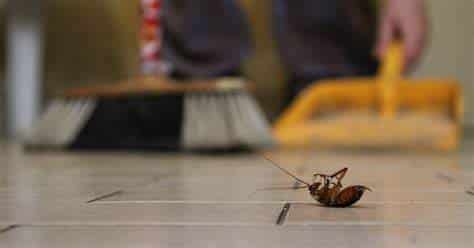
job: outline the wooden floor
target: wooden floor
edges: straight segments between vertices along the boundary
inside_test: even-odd
[[[15,145],[0,145],[0,247],[16,248],[43,247],[114,247],[371,247],[473,247],[474,239],[474,191],[474,167],[474,139],[468,139],[459,153],[444,154],[427,152],[349,151],[271,151],[269,156],[308,181],[315,172],[329,173],[346,166],[350,168],[345,184],[366,184],[375,191],[366,195],[356,207],[344,209],[324,208],[313,202],[306,191],[278,189],[294,185],[293,181],[256,154],[243,154],[214,156],[208,155],[93,153],[61,153],[57,152],[25,153]],[[285,203],[291,203],[290,211],[280,226],[275,224]]]

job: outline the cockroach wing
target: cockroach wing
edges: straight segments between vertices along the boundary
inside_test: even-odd
[[[338,194],[333,204],[334,207],[348,207],[359,201],[363,195],[366,190],[370,190],[370,189],[364,186],[356,185],[358,186],[350,186],[345,188],[340,192]]]

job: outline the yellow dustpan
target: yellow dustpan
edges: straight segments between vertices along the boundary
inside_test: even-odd
[[[394,42],[389,49],[382,63],[378,76],[374,78],[350,78],[320,81],[303,91],[299,98],[290,106],[276,122],[273,131],[276,139],[282,146],[312,146],[316,145],[327,146],[368,147],[381,148],[388,147],[427,148],[443,150],[452,150],[457,148],[461,134],[461,126],[463,114],[462,91],[457,81],[449,79],[428,79],[414,80],[402,78],[403,56],[403,48],[400,43]]]

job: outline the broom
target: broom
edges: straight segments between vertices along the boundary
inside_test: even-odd
[[[212,81],[203,81],[179,82],[157,77],[144,77],[109,86],[99,86],[69,90],[53,101],[25,140],[26,147],[41,148],[102,149],[136,149],[197,150],[201,149],[212,150],[230,149],[240,147],[257,148],[272,144],[269,126],[258,106],[247,92],[248,85],[241,79],[224,78]],[[141,36],[142,49],[141,54],[143,74],[166,74],[167,69],[166,62],[161,59],[161,46],[163,31],[160,25],[161,7],[161,0],[141,1],[143,18]]]
[[[124,82],[113,85],[95,86],[68,90],[52,102],[27,136],[24,143],[29,148],[112,149],[161,149],[184,150],[226,150],[238,148],[256,149],[268,146],[273,143],[269,125],[258,105],[250,95],[248,89],[252,87],[241,78],[224,78],[213,80],[194,80],[187,82],[179,82],[157,77],[145,77],[138,79]],[[173,140],[162,139],[166,134],[160,133],[162,121],[154,119],[167,116],[160,116],[161,109],[151,109],[145,114],[140,114],[140,105],[165,108],[174,108],[159,103],[167,98],[181,106],[182,112],[174,123],[180,134]],[[134,110],[113,115],[122,105]],[[123,128],[115,132],[109,132],[117,126]],[[137,128],[144,125],[143,129]]]

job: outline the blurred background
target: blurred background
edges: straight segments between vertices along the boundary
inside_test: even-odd
[[[43,85],[43,103],[48,100],[56,90],[97,82],[106,83],[138,74],[139,70],[138,52],[139,42],[137,38],[140,24],[140,13],[137,1],[95,0],[67,1],[61,0],[38,1],[43,5],[43,66],[41,78]],[[461,81],[465,91],[467,111],[466,120],[467,124],[474,124],[474,114],[472,110],[474,94],[473,80],[474,35],[472,27],[474,23],[474,2],[470,0],[447,1],[443,0],[429,0],[427,3],[432,24],[429,45],[421,63],[413,73],[415,77],[428,76],[454,77]],[[275,52],[275,44],[272,38],[270,18],[270,0],[241,0],[251,20],[256,53],[245,64],[245,74],[258,83],[257,97],[270,118],[274,118],[280,107],[280,103],[277,99],[283,99],[284,93],[285,72]],[[1,48],[0,65],[0,92],[2,101],[0,103],[0,129],[3,137],[5,133],[5,94],[7,43],[7,13],[6,0],[0,0],[0,44]]]

